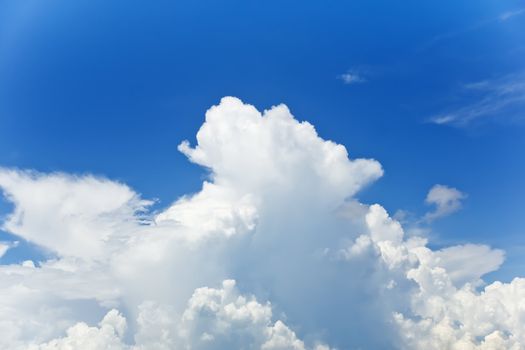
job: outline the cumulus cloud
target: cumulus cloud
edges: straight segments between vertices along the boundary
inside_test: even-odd
[[[127,350],[154,349],[242,349],[289,350],[306,350],[304,342],[298,338],[294,332],[280,320],[273,323],[271,305],[258,303],[254,296],[245,296],[238,293],[234,280],[224,280],[220,289],[205,287],[196,289],[187,304],[186,308],[180,317],[168,312],[171,308],[147,301],[140,305],[137,323],[138,327],[134,345],[127,344],[124,339],[128,321],[115,308],[108,312],[97,326],[90,326],[82,321],[67,329],[66,336],[54,339],[42,344],[33,344],[28,347],[32,350],[102,349]],[[316,344],[312,350],[329,350],[329,347],[323,344]]]
[[[427,204],[435,206],[435,210],[427,213],[423,219],[427,221],[431,221],[441,217],[449,215],[457,211],[461,208],[461,201],[467,196],[455,188],[446,186],[445,185],[435,184],[429,191],[426,197],[425,201]]]
[[[509,283],[494,282],[480,290],[476,288],[480,275],[498,268],[502,261],[502,252],[483,246],[472,245],[452,247],[436,252],[429,249],[424,239],[412,238],[404,239],[399,225],[378,205],[372,205],[367,216],[369,231],[367,235],[376,254],[394,276],[399,272],[408,280],[415,283],[415,287],[409,290],[410,297],[408,310],[404,312],[393,311],[393,317],[399,328],[401,343],[400,348],[427,349],[522,349],[525,339],[525,328],[522,321],[525,316],[525,308],[522,302],[525,292],[525,279],[517,278]],[[389,286],[394,290],[398,288],[395,282]],[[464,264],[469,258],[475,261]]]
[[[504,261],[504,251],[497,249],[492,249],[488,246],[484,245],[467,244],[456,246],[448,247],[435,252],[435,255],[440,264],[447,272],[452,283],[456,285],[462,285],[468,282],[475,285],[481,282],[480,278],[487,273],[497,270]]]
[[[468,244],[434,251],[428,248],[426,239],[411,235],[378,204],[361,204],[352,196],[382,175],[382,166],[374,159],[352,159],[343,145],[322,139],[311,124],[296,120],[285,105],[278,105],[264,112],[229,96],[208,111],[193,146],[186,140],[178,148],[193,162],[207,168],[208,176],[199,192],[181,197],[159,212],[149,212],[149,202],[125,184],[89,175],[47,174],[11,169],[0,169],[0,188],[15,207],[4,223],[2,229],[48,250],[48,260],[0,266],[0,348],[25,349],[234,349],[347,349],[352,348],[449,349],[521,348],[525,342],[524,280],[518,278],[509,283],[484,284],[483,275],[496,269],[503,263],[504,253],[484,245]],[[456,211],[463,195],[459,191],[443,186],[430,192],[428,202],[437,206],[432,218]]]
[[[182,335],[186,347],[197,349],[235,349],[239,348],[276,350],[287,349],[302,350],[306,349],[305,345],[288,326],[279,320],[275,322],[272,321],[272,311],[269,303],[261,304],[252,296],[244,296],[239,294],[233,280],[224,280],[221,289],[216,289],[205,287],[196,290],[189,301],[187,307],[182,316],[178,332]]]
[[[99,324],[99,327],[91,327],[82,322],[75,325],[69,328],[65,337],[54,339],[44,344],[30,346],[29,349],[34,350],[56,350],[79,349],[104,349],[113,350],[124,349],[125,345],[121,342],[126,326],[126,319],[116,310],[110,310]]]
[[[4,230],[64,256],[74,256],[88,258],[101,258],[108,254],[102,251],[110,246],[111,240],[118,239],[118,234],[129,235],[131,221],[139,220],[135,214],[141,211],[149,202],[140,200],[132,190],[123,184],[91,176],[77,177],[60,173],[45,175],[32,172],[7,169],[0,169],[0,185],[7,199],[15,205],[15,209],[3,224]]]

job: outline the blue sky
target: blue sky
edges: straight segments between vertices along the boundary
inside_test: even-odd
[[[385,175],[356,195],[362,203],[380,203],[392,214],[406,212],[406,225],[422,227],[435,248],[470,242],[486,244],[506,250],[506,263],[486,279],[508,281],[525,272],[525,206],[525,4],[521,1],[494,0],[425,2],[419,1],[159,1],[147,3],[128,1],[0,1],[0,167],[80,174],[94,174],[121,181],[148,199],[157,199],[154,209],[165,208],[181,195],[198,192],[207,172],[189,161],[176,148],[184,138],[193,143],[207,109],[225,96],[235,96],[262,111],[280,103],[286,104],[297,119],[312,122],[321,137],[345,145],[351,158],[374,158],[382,164]],[[452,187],[464,193],[460,210],[427,223],[420,220],[433,207],[424,203],[428,192],[436,183]],[[17,248],[9,250],[0,260],[3,264],[43,258],[43,251],[22,241]],[[1,215],[6,215],[13,207],[6,200],[0,204]],[[21,239],[6,232],[0,232],[0,241]]]
[[[285,102],[296,116],[315,125],[320,135],[346,145],[351,155],[377,158],[386,170],[384,178],[360,194],[362,201],[383,203],[390,211],[405,210],[420,214],[428,209],[422,204],[427,191],[436,182],[456,187],[469,195],[461,212],[433,224],[437,242],[483,241],[508,250],[510,260],[522,254],[524,228],[523,207],[525,169],[524,102],[518,99],[505,108],[497,108],[460,125],[431,123],[434,117],[473,107],[490,92],[467,89],[468,84],[483,82],[495,84],[504,79],[523,84],[525,80],[525,5],[520,1],[373,2],[313,1],[298,3],[284,1],[158,2],[152,4],[88,1],[17,2],[7,1],[0,3],[0,165],[38,170],[101,174],[128,183],[148,198],[158,198],[165,206],[177,196],[198,190],[203,172],[189,163],[175,150],[180,140],[192,137],[202,121],[205,110],[225,95],[237,96],[261,109]],[[342,76],[349,72],[363,81],[346,84]]]

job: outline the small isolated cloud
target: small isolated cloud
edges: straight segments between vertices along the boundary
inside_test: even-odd
[[[355,70],[352,70],[340,75],[339,74],[339,79],[341,79],[344,83],[345,84],[354,84],[366,82],[366,80],[362,75],[362,74]]]
[[[433,116],[428,120],[432,123],[440,125],[448,125],[460,127],[465,127],[477,122],[489,120],[509,121],[516,120],[522,120],[525,116],[525,73],[524,72],[513,74],[497,79],[474,82],[462,85],[460,93],[463,95],[464,104],[447,112]]]
[[[443,185],[435,184],[429,191],[426,197],[425,202],[430,205],[435,205],[435,210],[427,213],[424,217],[424,221],[431,221],[441,217],[447,216],[457,211],[461,208],[461,202],[467,195],[454,188]]]

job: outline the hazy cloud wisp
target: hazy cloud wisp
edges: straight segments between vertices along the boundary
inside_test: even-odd
[[[525,102],[525,74],[523,72],[509,75],[500,79],[488,80],[466,84],[462,88],[463,93],[467,94],[466,99],[470,101],[463,106],[451,111],[431,117],[429,122],[440,125],[448,125],[460,127],[466,127],[475,123],[489,120],[498,121],[516,121],[525,118],[524,112]]]

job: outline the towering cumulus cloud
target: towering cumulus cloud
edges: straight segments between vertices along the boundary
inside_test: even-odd
[[[149,211],[150,202],[124,184],[102,178],[54,173],[48,174],[12,169],[0,169],[0,188],[14,207],[3,223],[4,230],[47,251],[47,259],[0,266],[0,349],[405,349],[521,349],[525,347],[525,279],[515,278],[511,283],[484,283],[483,275],[499,268],[504,259],[504,252],[482,245],[469,244],[431,251],[423,237],[406,237],[402,227],[379,204],[361,204],[352,196],[384,173],[375,159],[352,159],[344,146],[320,138],[311,124],[297,121],[283,104],[262,113],[237,99],[228,96],[206,113],[206,120],[198,132],[196,145],[184,140],[178,148],[190,161],[205,167],[210,174],[199,192],[180,198],[160,212]],[[4,242],[0,244],[0,255],[17,244]]]

